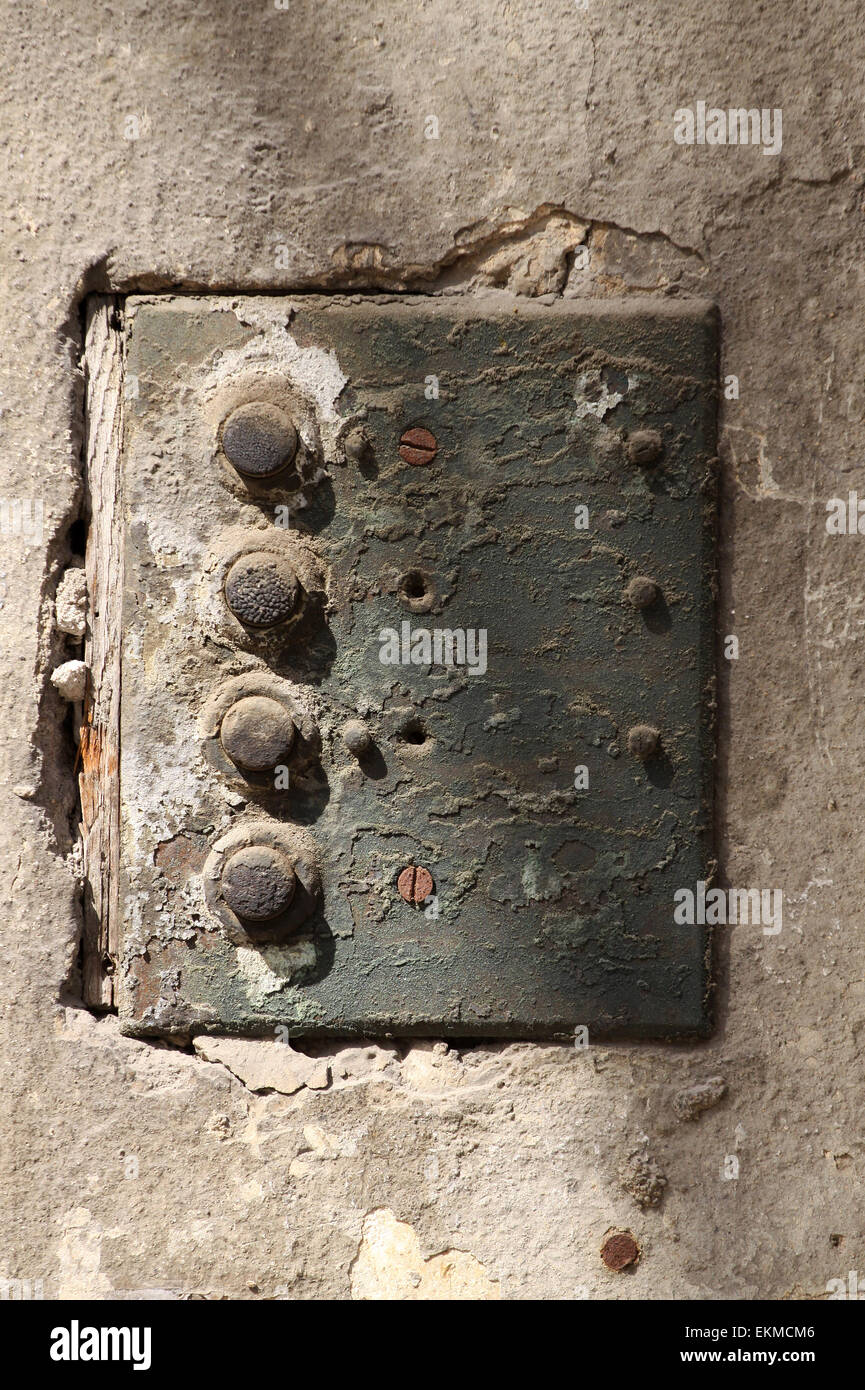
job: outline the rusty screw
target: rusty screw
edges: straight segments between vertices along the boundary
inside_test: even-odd
[[[646,761],[656,752],[660,738],[660,732],[657,728],[644,724],[632,726],[628,733],[627,740],[629,752],[641,761]]]
[[[291,904],[297,884],[293,867],[286,855],[268,846],[252,845],[240,849],[231,855],[222,872],[221,879],[222,896],[228,906],[240,920],[255,923],[268,922],[281,915]]]
[[[663,439],[658,431],[651,429],[633,431],[628,440],[628,454],[632,463],[642,467],[652,466],[660,457],[663,450]]]
[[[267,479],[283,470],[294,459],[298,442],[297,433],[291,420],[281,409],[266,402],[251,402],[232,411],[222,425],[221,440],[223,451],[236,470],[249,479]]]
[[[261,696],[249,696],[239,699],[226,713],[220,728],[220,738],[224,751],[235,765],[249,772],[262,773],[270,771],[287,760],[295,739],[296,730],[288,710],[277,700]]]
[[[639,1261],[640,1255],[640,1248],[632,1234],[628,1232],[615,1232],[605,1239],[600,1251],[602,1259],[607,1267],[615,1272],[619,1272]]]
[[[431,431],[423,427],[415,426],[406,430],[400,438],[399,453],[403,460],[413,466],[421,466],[430,464],[436,455],[438,446],[436,438]]]
[[[409,865],[400,872],[397,882],[398,890],[402,898],[408,903],[417,905],[425,901],[433,893],[434,883],[431,873],[425,868]]]
[[[658,585],[652,580],[643,576],[637,576],[632,579],[627,588],[627,598],[635,609],[645,609],[649,607],[657,600],[660,591]]]
[[[267,552],[253,552],[242,556],[231,567],[225,582],[225,595],[228,606],[241,623],[248,627],[266,629],[285,621],[294,614],[299,594],[299,583],[293,570],[281,556]]]

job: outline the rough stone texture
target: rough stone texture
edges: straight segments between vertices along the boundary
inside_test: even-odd
[[[721,1077],[715,1076],[686,1087],[674,1096],[673,1105],[676,1115],[681,1119],[696,1119],[702,1112],[711,1108],[719,1103],[726,1093],[727,1089],[725,1081]]]
[[[63,699],[69,701],[82,701],[86,689],[87,673],[87,665],[80,660],[75,659],[63,663],[54,669],[51,676],[52,684]]]
[[[667,1180],[649,1155],[638,1152],[628,1156],[621,1166],[619,1175],[622,1187],[631,1195],[640,1207],[647,1208],[660,1206],[667,1184]]]
[[[64,574],[58,587],[55,602],[55,618],[58,629],[78,642],[84,637],[86,626],[87,602],[87,584],[85,572],[82,567],[70,567]]]
[[[2,1153],[2,1278],[43,1279],[46,1297],[352,1297],[432,1287],[438,1260],[464,1272],[463,1292],[497,1289],[501,1297],[824,1297],[827,1280],[865,1266],[858,1188],[865,1158],[858,1104],[865,1045],[861,886],[863,740],[857,725],[863,652],[861,537],[826,535],[825,501],[863,487],[862,75],[865,22],[852,0],[710,9],[696,3],[465,5],[439,0],[412,7],[312,3],[107,4],[7,6],[4,28],[3,343],[0,383],[3,497],[44,500],[44,539],[6,533],[0,578],[3,727]],[[721,663],[718,817],[723,881],[784,889],[784,928],[776,937],[737,927],[719,943],[720,1028],[701,1046],[332,1048],[328,1089],[253,1092],[224,1066],[169,1047],[130,1040],[81,1008],[76,962],[81,916],[73,832],[77,819],[69,710],[49,682],[68,645],[51,626],[55,586],[80,541],[81,297],[86,289],[469,288],[492,283],[534,294],[701,293],[722,306],[725,372],[739,377],[740,398],[722,401],[724,492],[719,632],[739,637],[739,659]],[[675,145],[673,110],[699,101],[784,108],[784,152]],[[638,1213],[617,1172],[645,1135],[669,1182],[662,1205]],[[692,1123],[677,1119],[673,1096],[715,1074],[726,1078],[727,1097]],[[599,1246],[610,1228],[631,1228],[643,1252],[637,1268],[617,1276],[601,1264]],[[427,116],[438,116],[439,140],[424,138]]]
[[[273,1090],[286,1095],[293,1095],[305,1086],[313,1090],[325,1090],[331,1079],[331,1069],[327,1060],[312,1058],[291,1048],[286,1042],[274,1056],[272,1040],[251,1040],[229,1037],[201,1037],[194,1040],[195,1053],[211,1062],[221,1063],[251,1091],[262,1092]]]

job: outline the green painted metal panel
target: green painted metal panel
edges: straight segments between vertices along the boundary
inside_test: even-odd
[[[491,297],[137,297],[127,301],[129,391],[122,476],[126,545],[121,761],[124,951],[120,971],[123,1027],[140,1034],[235,1031],[255,1034],[501,1036],[691,1036],[710,1027],[706,929],[674,922],[674,893],[710,876],[713,676],[712,598],[715,495],[716,314],[706,303],[647,300],[541,303]],[[228,709],[242,698],[272,699],[290,712],[298,733],[282,774],[242,772],[226,755],[220,731]],[[297,426],[298,452],[282,474],[258,480],[237,473],[221,445],[225,417],[251,401],[277,408]],[[225,602],[226,575],[250,551],[292,568],[303,600],[291,619],[267,631],[240,624]],[[227,862],[249,845],[294,864],[298,893],[287,911],[262,925],[232,915],[223,892]],[[405,902],[396,884],[409,866],[428,869],[434,890],[418,903]],[[629,731],[642,725],[658,731],[657,748],[644,760],[629,751]]]

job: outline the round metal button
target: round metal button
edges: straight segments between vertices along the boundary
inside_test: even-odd
[[[279,916],[290,906],[295,892],[296,880],[293,867],[286,855],[267,846],[258,845],[241,848],[231,855],[223,870],[221,877],[222,896],[228,906],[240,920],[254,923],[267,922]]]
[[[290,754],[296,734],[295,726],[287,709],[276,700],[262,696],[249,696],[238,700],[226,713],[220,728],[220,740],[226,754],[236,766],[251,772],[267,772],[284,763]]]
[[[225,597],[231,611],[246,627],[269,628],[285,621],[292,616],[297,605],[300,587],[294,571],[282,557],[269,552],[254,552],[240,557],[230,569],[225,582]]]
[[[292,421],[281,409],[266,402],[253,402],[236,408],[223,422],[221,441],[224,453],[238,472],[251,479],[266,479],[282,471],[293,459],[297,451],[298,437]]]

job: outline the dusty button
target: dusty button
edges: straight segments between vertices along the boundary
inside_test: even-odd
[[[628,748],[632,755],[642,761],[646,761],[654,755],[658,748],[660,737],[660,732],[657,728],[644,724],[634,726],[629,730],[627,738]]]
[[[298,442],[297,433],[291,420],[281,409],[266,402],[253,402],[236,408],[223,422],[221,441],[225,455],[240,474],[253,479],[270,477],[282,471],[294,458]]]
[[[286,761],[294,742],[296,730],[289,713],[281,703],[271,698],[259,696],[249,696],[238,700],[229,710],[222,721],[220,738],[224,751],[235,765],[250,772],[268,772]]]
[[[655,603],[659,595],[659,588],[653,580],[644,576],[637,576],[631,580],[627,588],[627,598],[636,609],[645,609]]]
[[[346,722],[342,730],[342,738],[349,751],[357,758],[362,758],[369,750],[372,744],[372,740],[369,730],[363,722],[356,720]]]
[[[221,878],[222,894],[226,903],[240,920],[252,922],[265,922],[276,918],[288,908],[294,896],[296,881],[293,867],[285,854],[269,846],[246,846],[232,854],[223,870]]]
[[[631,461],[641,467],[648,467],[654,464],[660,457],[663,451],[663,439],[658,431],[651,429],[636,430],[628,439],[628,454]]]
[[[372,445],[363,427],[355,427],[349,431],[344,440],[344,449],[347,457],[358,463],[368,462],[372,457],[373,453]]]
[[[225,597],[231,611],[246,627],[269,628],[287,620],[295,612],[300,588],[295,572],[282,557],[268,552],[254,552],[240,557],[230,569],[225,582]]]

